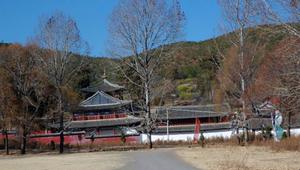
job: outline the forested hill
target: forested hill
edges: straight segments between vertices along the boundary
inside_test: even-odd
[[[213,39],[197,42],[181,42],[170,45],[166,51],[170,52],[169,55],[162,57],[158,72],[161,81],[166,81],[169,87],[165,97],[164,102],[177,102],[177,104],[183,104],[210,103],[215,102],[215,98],[222,95],[218,94],[221,88],[218,74],[220,77],[220,68],[224,68],[224,59],[233,56],[232,50],[236,37],[236,33],[233,32]],[[128,93],[136,94],[136,88],[129,83],[117,70],[116,65],[119,61],[118,59],[114,59],[102,57],[97,58],[93,57],[89,57],[87,60],[88,64],[84,67],[78,76],[77,75],[71,84],[78,93],[79,89],[96,83],[101,79],[104,72],[110,81],[128,86]],[[248,48],[252,48],[258,51],[255,55],[256,64],[255,68],[258,70],[259,65],[263,62],[263,58],[268,55],[277,48],[279,43],[288,37],[286,31],[281,31],[280,27],[271,29],[265,29],[270,26],[264,26],[257,29],[248,29],[246,39],[248,43],[254,46],[249,45]],[[4,43],[0,43],[0,46],[7,46],[10,44]],[[176,99],[170,97],[170,95],[176,93]],[[253,47],[259,45],[259,49]]]
[[[176,102],[176,104],[187,104],[210,103],[221,102],[225,100],[224,93],[228,93],[230,99],[234,95],[235,95],[230,83],[224,81],[219,77],[225,77],[221,73],[232,74],[229,76],[234,81],[236,74],[230,69],[233,68],[238,67],[236,63],[236,48],[234,43],[237,43],[237,36],[236,31],[228,34],[204,41],[196,42],[181,42],[170,45],[166,50],[168,55],[162,57],[158,72],[158,76],[162,82],[157,82],[160,88],[164,83],[167,87],[165,93],[167,93],[163,100],[166,102]],[[270,55],[280,47],[280,43],[289,38],[289,36],[287,32],[279,26],[262,26],[254,29],[250,28],[245,31],[245,54],[246,58],[245,62],[251,58],[251,63],[246,63],[251,71],[252,77],[246,82],[250,88],[257,76],[265,57]],[[114,68],[112,63],[118,62],[118,59],[112,62],[108,59],[100,61],[99,59],[92,59],[97,62],[104,62],[103,67],[98,69],[98,73],[102,74],[103,70],[110,74],[109,78],[122,84],[127,86],[128,90],[132,94],[136,94],[136,87],[126,80],[126,78],[121,76],[118,71],[113,69]],[[160,100],[154,100],[157,105]],[[176,94],[176,99],[173,98],[174,94]]]
[[[233,56],[236,56],[235,47],[234,43],[237,43],[237,35],[233,32],[213,39],[197,42],[182,42],[174,44],[170,48],[175,50],[169,56],[165,57],[161,66],[160,75],[170,81],[173,89],[172,93],[176,93],[177,97],[176,99],[177,104],[187,104],[210,103],[221,102],[225,100],[224,92],[230,93],[228,97],[231,98],[232,93],[231,84],[224,84],[225,83],[221,78],[223,72],[227,72],[227,77],[232,77],[229,79],[235,79],[234,71],[232,69],[238,67],[235,61],[229,61],[232,60],[238,60]],[[247,59],[253,59],[252,63],[247,63],[252,71],[253,76],[249,80],[248,84],[254,83],[255,77],[258,73],[260,66],[264,61],[264,57],[268,56],[278,48],[280,43],[281,42],[288,38],[288,34],[279,27],[264,26],[254,29],[247,29],[245,47],[246,54],[245,55],[246,58],[245,62],[248,62]],[[173,99],[168,102],[173,102]]]

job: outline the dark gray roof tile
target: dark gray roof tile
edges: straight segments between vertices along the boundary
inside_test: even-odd
[[[127,100],[121,100],[113,97],[101,91],[97,91],[95,94],[83,101],[79,104],[79,110],[82,109],[100,109],[113,108],[126,105],[131,103],[131,101]]]
[[[109,92],[110,92],[121,90],[126,88],[124,86],[120,86],[120,85],[109,82],[107,79],[103,79],[101,82],[91,86],[81,89],[81,91],[89,93],[94,93],[98,91]]]

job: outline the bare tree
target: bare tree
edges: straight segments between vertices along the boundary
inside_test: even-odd
[[[260,13],[263,18],[264,18],[265,22],[267,22],[271,24],[276,24],[281,26],[292,35],[298,37],[296,38],[300,38],[300,32],[299,27],[297,24],[300,20],[300,4],[299,0],[255,0],[260,3]]]
[[[12,117],[12,111],[10,104],[10,96],[6,93],[8,92],[9,94],[9,86],[8,86],[3,83],[1,83],[0,86],[0,102],[2,103],[0,106],[0,127],[2,130],[2,135],[6,136],[5,137],[4,140],[4,144],[7,156],[9,153],[9,143],[8,132],[10,125]],[[5,80],[6,79],[2,79],[2,76],[0,79],[1,81]],[[3,72],[2,73],[3,75]]]
[[[299,49],[300,28],[299,30],[300,14],[300,0],[258,0],[261,4],[261,13],[265,20],[270,23],[282,27],[281,31],[289,33],[290,36],[286,35],[287,39],[280,46],[276,51],[274,55],[274,59],[277,67],[276,67],[278,74],[276,74],[275,79],[279,80],[280,83],[272,83],[272,89],[276,89],[277,94],[275,94],[281,98],[281,103],[285,110],[287,116],[288,132],[288,137],[290,134],[291,120],[291,116],[299,117],[299,112],[300,108],[298,107],[300,102],[299,81],[300,70],[299,69],[299,53],[300,53]]]
[[[225,17],[231,21],[242,16],[237,12],[240,4],[244,10],[240,10],[246,17],[245,24],[240,24],[244,22],[237,20],[233,23],[238,23],[239,27],[239,47],[243,46],[242,36],[246,39],[247,35],[245,30],[249,27],[259,27],[258,24],[270,24],[267,26],[263,27],[263,30],[268,32],[273,35],[279,32],[283,33],[287,32],[289,34],[284,34],[285,36],[284,41],[277,46],[274,46],[277,52],[272,53],[272,57],[267,57],[266,61],[269,63],[264,63],[258,74],[266,74],[263,81],[262,80],[256,81],[256,87],[254,87],[243,96],[247,97],[248,93],[256,93],[253,95],[259,95],[254,98],[259,98],[258,96],[270,97],[275,95],[281,98],[281,107],[283,107],[287,113],[288,121],[288,129],[290,128],[291,120],[291,116],[298,112],[299,95],[298,91],[299,77],[298,78],[299,72],[298,66],[299,60],[299,38],[300,36],[299,27],[300,15],[299,0],[255,0],[251,1],[245,0],[236,0],[231,2],[224,1],[220,1],[227,15],[231,15],[234,17]],[[269,89],[264,92],[254,92],[253,89],[260,87],[262,82],[265,87],[263,89]],[[242,54],[244,53],[242,49],[240,51],[240,58],[245,59]],[[269,67],[268,71],[262,67]],[[254,49],[251,51],[257,52]],[[260,88],[260,91],[264,90]],[[230,4],[230,2],[235,4]],[[250,6],[249,4],[254,4]]]
[[[21,154],[26,154],[26,148],[28,135],[35,125],[36,119],[40,112],[40,107],[45,97],[44,89],[46,89],[46,84],[47,82],[40,73],[38,67],[36,57],[30,53],[37,47],[33,46],[22,47],[18,45],[12,45],[8,47],[4,57],[4,68],[7,74],[8,78],[9,85],[12,89],[11,93],[7,97],[12,97],[13,102],[11,106],[15,113],[15,115],[13,118],[15,122],[19,128],[19,132],[22,138],[21,143]]]
[[[14,104],[15,99],[12,91],[12,87],[10,81],[9,75],[5,68],[5,62],[0,62],[0,104],[1,102],[0,109],[0,127],[2,130],[2,135],[6,136],[5,137],[4,140],[4,144],[7,156],[9,153],[9,143],[8,132],[12,127],[11,125],[13,122],[14,117],[16,112]],[[1,61],[5,61],[4,57],[6,57],[6,51],[7,51],[6,47],[0,47],[0,57]]]
[[[287,132],[290,137],[290,129],[293,124],[299,125],[299,109],[300,111],[299,105],[300,101],[299,80],[300,82],[299,57],[300,52],[299,49],[299,39],[292,37],[288,37],[283,40],[277,45],[272,53],[264,58],[264,62],[263,62],[259,71],[259,75],[255,83],[254,87],[264,92],[261,94],[254,93],[254,95],[264,98],[271,96],[275,96],[279,99],[279,103],[275,103],[282,111],[286,117],[285,122],[287,126]]]
[[[278,84],[272,84],[272,87],[278,91],[276,95],[280,97],[282,106],[284,109],[286,118],[288,136],[290,136],[290,130],[293,123],[299,125],[299,121],[300,117],[299,113],[300,109],[299,105],[300,103],[300,86],[299,88],[300,80],[300,61],[299,57],[300,53],[299,46],[299,38],[295,39],[289,39],[282,47],[277,50],[277,54],[275,54],[276,59],[280,57],[279,61],[283,61],[277,65],[279,74],[274,77],[280,80]],[[292,120],[292,115],[296,119]]]
[[[55,112],[59,115],[60,131],[60,153],[63,153],[64,149],[64,114],[66,101],[64,97],[64,89],[77,73],[80,71],[84,64],[84,57],[87,53],[87,45],[81,39],[79,30],[75,21],[70,17],[66,16],[60,12],[56,12],[51,16],[41,21],[40,25],[40,29],[37,36],[38,43],[41,48],[45,49],[42,53],[38,54],[40,58],[40,62],[42,66],[42,71],[46,72],[51,83],[55,87],[56,91],[55,95],[57,100],[57,107]]]
[[[160,63],[161,57],[163,56],[166,45],[176,41],[179,37],[181,35],[184,21],[184,15],[181,10],[179,2],[176,0],[170,5],[164,0],[125,0],[120,2],[113,11],[110,20],[109,28],[112,51],[112,55],[116,57],[120,57],[127,67],[131,69],[133,74],[138,77],[139,81],[134,80],[121,69],[124,76],[133,84],[143,92],[143,108],[146,114],[144,123],[145,131],[148,137],[149,147],[152,148],[151,134],[153,130],[155,121],[151,113],[151,101],[154,95],[152,89],[156,80],[155,72]],[[123,58],[126,56],[131,56],[128,58]]]
[[[223,58],[223,62],[222,69],[219,64],[220,71],[220,75],[221,83],[228,82],[227,86],[231,88],[231,94],[234,98],[238,99],[242,106],[242,113],[243,121],[242,123],[245,128],[247,105],[247,95],[246,90],[252,82],[255,76],[255,72],[257,68],[258,63],[257,62],[259,48],[261,47],[261,42],[253,42],[249,43],[249,28],[257,26],[260,22],[260,18],[258,14],[260,5],[260,3],[256,1],[246,0],[219,0],[220,4],[223,10],[223,14],[225,18],[227,24],[225,25],[230,29],[228,30],[234,32],[227,36],[231,38],[227,41],[230,41],[233,46],[228,53],[230,55]],[[245,136],[247,142],[247,132]],[[223,53],[221,56],[225,56]]]

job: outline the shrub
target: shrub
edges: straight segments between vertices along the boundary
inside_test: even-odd
[[[126,137],[125,133],[121,130],[121,137],[120,138],[122,139],[120,139],[123,145],[124,144],[126,143]]]
[[[288,137],[286,132],[283,132],[282,139],[286,139]]]
[[[272,127],[267,126],[265,129],[265,133],[263,134],[266,139],[271,139],[272,137],[272,132],[271,134],[272,128]]]
[[[185,92],[181,93],[180,92],[179,97],[184,100],[188,100],[192,99],[193,96],[192,93],[183,93]]]
[[[179,92],[180,93],[192,92],[193,88],[190,84],[181,84],[183,85],[179,85],[178,84],[177,89]]]
[[[200,133],[200,137],[198,143],[199,145],[200,143],[203,148],[205,144],[205,138],[203,134],[203,132]]]

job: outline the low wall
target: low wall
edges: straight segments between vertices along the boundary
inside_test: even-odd
[[[152,134],[152,141],[169,141],[182,141],[192,141],[194,137],[194,133],[170,133],[169,135],[165,134]],[[63,138],[65,139],[65,144],[76,145],[86,144],[90,144],[92,142],[91,139],[86,139],[84,135],[67,135]],[[208,132],[204,132],[203,134],[206,139],[218,137],[229,138],[232,136],[232,131],[233,130],[229,129],[228,130],[218,131],[213,132],[213,131]],[[50,144],[52,140],[54,143],[59,144],[60,140],[60,136],[50,136],[48,137],[41,137],[31,138],[30,137],[29,142],[36,142],[44,144]],[[127,136],[126,139],[126,143],[147,143],[148,139],[146,134],[142,134],[139,136]],[[109,137],[105,138],[95,138],[93,143],[95,144],[114,143],[121,143],[121,138],[119,137]],[[293,128],[295,129],[291,129],[291,135],[296,136],[300,136],[300,128]],[[16,139],[16,135],[9,134],[9,139]],[[0,140],[4,140],[2,139],[6,137],[4,135],[0,134]],[[260,131],[256,131],[256,134],[260,134],[262,132]],[[242,132],[242,129],[240,129],[240,132]]]
[[[90,139],[86,139],[84,135],[67,135],[65,136],[64,137],[64,143],[66,144],[75,145],[88,144],[92,143],[92,140]],[[29,143],[34,142],[40,143],[46,145],[51,143],[52,140],[55,144],[59,144],[60,142],[60,137],[58,136],[49,136],[47,137],[41,137],[29,138]],[[121,138],[122,137],[108,137],[106,138],[95,138],[93,142],[95,144],[113,143],[115,144],[122,143]],[[132,144],[136,143],[140,143],[140,137],[138,136],[127,136],[126,139],[126,143],[132,143]],[[10,134],[9,137],[10,141],[12,139],[17,139],[17,136],[15,135]],[[6,137],[4,135],[0,134],[0,140],[2,140]]]
[[[82,135],[83,136],[77,135],[71,135],[69,136],[65,136],[64,138],[65,142],[63,143],[73,145],[89,144],[92,143],[92,140],[91,139],[87,139]],[[50,144],[52,140],[55,144],[59,144],[60,140],[60,137],[58,136],[53,136],[51,137],[44,137],[32,138],[31,137],[30,142],[36,142],[44,144]],[[106,138],[95,138],[93,142],[95,144],[112,143],[122,143],[121,138],[122,137],[110,137]],[[140,143],[139,136],[129,136],[127,137],[126,138],[126,143]]]
[[[152,137],[152,141],[167,141],[169,138],[169,141],[192,141],[194,138],[194,133],[170,133],[169,135],[165,134],[153,134]],[[225,131],[209,132],[204,132],[203,134],[206,139],[213,138],[217,137],[230,138],[231,136],[232,131],[230,130],[223,130]],[[146,134],[141,134],[141,142],[143,143],[147,143],[148,139]]]
[[[168,141],[168,137],[169,139],[169,141],[192,141],[194,138],[194,133],[170,133],[169,136],[166,134],[152,134],[152,141]],[[204,132],[203,135],[205,139],[215,138],[217,137],[230,138],[232,135],[232,130],[230,129],[227,130],[211,132]],[[296,136],[300,136],[300,128],[294,128],[296,129],[291,129],[291,135]],[[141,134],[141,142],[143,143],[147,143],[148,141],[147,135],[145,134]],[[262,132],[260,131],[256,131],[256,134],[260,134]],[[242,132],[243,129],[239,129],[239,132]],[[272,132],[273,134],[273,131]]]

